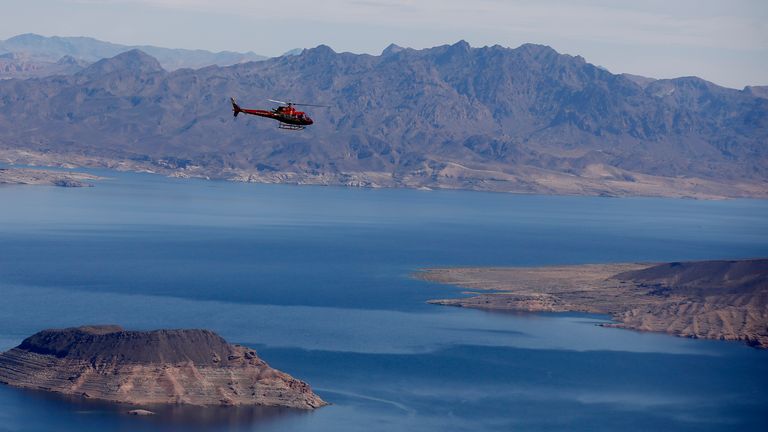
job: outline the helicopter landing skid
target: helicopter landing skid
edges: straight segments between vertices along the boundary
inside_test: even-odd
[[[282,123],[278,123],[278,128],[288,130],[301,130],[305,129],[305,126]]]

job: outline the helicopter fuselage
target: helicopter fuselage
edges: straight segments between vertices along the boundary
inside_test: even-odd
[[[300,130],[314,123],[312,119],[305,112],[296,110],[294,106],[298,104],[288,102],[272,110],[246,109],[240,107],[232,97],[231,100],[233,113],[236,118],[239,113],[248,114],[278,120],[278,128],[292,130]],[[309,105],[312,106],[326,106],[320,105]],[[274,102],[281,102],[279,101],[270,100]]]
[[[240,112],[253,115],[274,119],[286,124],[298,126],[306,126],[311,125],[314,123],[312,119],[302,111],[298,111],[290,107],[284,107],[282,106],[270,111],[254,109],[240,109]]]

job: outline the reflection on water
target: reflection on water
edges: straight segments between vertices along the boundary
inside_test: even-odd
[[[278,419],[286,419],[291,416],[306,415],[310,413],[304,410],[275,407],[246,406],[226,407],[197,407],[173,405],[148,405],[140,407],[156,413],[151,416],[146,416],[146,421],[153,423],[165,428],[172,425],[187,430],[194,428],[205,429],[212,427],[239,427],[252,425],[256,423],[264,425]],[[125,414],[124,407],[120,413]]]
[[[154,429],[187,431],[202,430],[247,430],[255,424],[266,426],[277,420],[287,420],[297,416],[310,415],[311,411],[274,407],[247,406],[227,407],[204,407],[177,405],[127,405],[69,395],[65,395],[38,390],[11,388],[3,386],[0,390],[0,400],[4,401],[3,409],[11,408],[19,410],[16,414],[20,416],[24,411],[45,412],[49,415],[65,414],[72,420],[86,424],[92,422],[94,426],[107,425],[114,421],[116,425],[123,425],[130,427],[150,426]],[[37,417],[31,412],[22,425],[15,425],[23,430],[35,424]],[[129,413],[137,409],[152,411],[153,415],[140,416]],[[4,426],[14,426],[12,421]]]

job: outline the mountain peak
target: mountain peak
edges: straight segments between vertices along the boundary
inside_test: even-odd
[[[386,56],[396,54],[405,50],[406,49],[402,47],[393,43],[390,44],[390,45],[385,48],[382,52],[381,56]]]
[[[307,49],[303,52],[304,54],[321,55],[329,55],[336,54],[336,53],[330,46],[323,44],[321,44],[314,48]]]
[[[25,34],[20,34],[7,39],[5,42],[8,43],[21,43],[38,42],[42,41],[46,39],[46,37],[33,33],[23,33]]]
[[[450,46],[451,49],[456,50],[460,50],[469,51],[471,48],[470,44],[466,41],[462,39]]]
[[[112,60],[124,62],[147,64],[157,65],[157,68],[161,69],[159,62],[156,59],[145,52],[139,49],[132,49],[116,55],[112,59]]]
[[[284,52],[281,56],[281,57],[301,55],[304,50],[304,48],[295,48]]]
[[[515,50],[517,50],[534,55],[549,54],[553,53],[558,54],[556,50],[551,47],[547,45],[537,44],[531,43],[527,43],[520,46]]]
[[[117,55],[111,58],[101,60],[86,68],[82,73],[89,75],[101,75],[113,73],[119,71],[128,71],[136,73],[143,73],[164,72],[164,71],[157,59],[138,49],[133,49]]]
[[[333,62],[336,56],[336,52],[329,46],[322,44],[314,48],[306,49],[297,58],[302,59],[299,61],[306,61],[306,63],[324,67]]]

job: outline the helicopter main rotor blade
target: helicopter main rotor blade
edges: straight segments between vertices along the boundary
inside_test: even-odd
[[[325,105],[308,104],[302,103],[292,103],[292,105],[297,106],[302,106],[321,107],[329,107],[331,106]]]
[[[296,103],[289,101],[284,101],[269,99],[267,99],[268,101],[281,104],[283,105],[300,106],[322,107],[331,107],[327,105],[308,104],[304,103]]]

